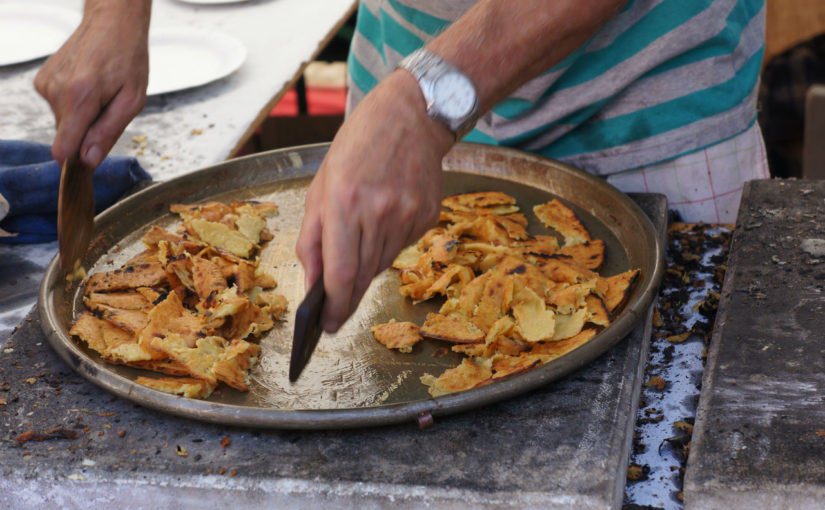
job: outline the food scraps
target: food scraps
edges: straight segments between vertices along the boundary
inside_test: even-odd
[[[375,339],[390,348],[409,353],[421,337],[448,342],[452,350],[467,355],[460,364],[438,376],[426,374],[420,379],[433,397],[469,389],[514,376],[556,359],[589,341],[602,329],[609,326],[627,300],[641,270],[635,269],[605,277],[597,273],[604,260],[605,242],[593,238],[571,209],[557,199],[537,206],[532,210],[543,225],[559,235],[530,235],[527,231],[528,222],[514,198],[500,192],[474,192],[447,197],[442,202],[441,224],[423,235],[417,243],[402,250],[393,263],[401,283],[400,292],[416,303],[443,296],[444,302],[438,313],[429,313],[421,327],[409,322],[392,322],[372,327]]]
[[[252,202],[217,203],[209,202],[195,205],[173,204],[170,209],[182,217],[182,222],[174,233],[154,224],[141,238],[146,249],[119,268],[90,275],[85,283],[83,300],[87,310],[73,323],[70,333],[82,340],[105,361],[161,373],[165,376],[138,376],[135,382],[156,390],[189,398],[206,398],[222,383],[241,391],[249,391],[249,372],[258,361],[262,349],[254,340],[273,327],[287,309],[286,297],[274,292],[276,281],[259,266],[261,244],[273,238],[265,219],[278,212],[276,204]]]
[[[77,431],[60,427],[56,427],[43,431],[30,430],[22,433],[16,436],[15,439],[21,445],[29,441],[41,441],[55,439],[77,439],[79,436]]]

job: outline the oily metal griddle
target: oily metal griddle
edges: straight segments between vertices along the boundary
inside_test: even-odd
[[[437,375],[458,363],[461,357],[449,350],[449,345],[426,339],[408,355],[387,349],[373,340],[369,326],[395,319],[422,323],[427,313],[439,309],[441,300],[414,305],[398,293],[398,276],[387,270],[375,279],[356,313],[336,335],[322,335],[315,353],[297,382],[289,383],[288,370],[295,309],[305,294],[303,272],[294,252],[307,187],[329,146],[322,144],[274,151],[232,160],[151,186],[123,200],[95,218],[95,235],[83,263],[89,273],[116,268],[143,249],[140,238],[153,223],[173,229],[179,219],[167,211],[171,203],[192,203],[207,200],[271,200],[278,204],[281,213],[267,222],[275,238],[266,245],[261,262],[278,281],[278,291],[286,296],[291,306],[286,319],[260,339],[263,350],[260,363],[252,372],[252,391],[239,392],[223,386],[207,400],[184,399],[147,388],[133,382],[143,371],[104,363],[93,351],[67,334],[73,320],[82,310],[82,284],[65,282],[55,258],[47,269],[39,293],[39,309],[45,334],[58,354],[84,377],[113,393],[146,406],[195,419],[240,426],[305,429],[358,427],[416,420],[421,413],[437,415],[463,411],[526,392],[561,377],[586,364],[620,341],[649,309],[663,272],[662,248],[647,217],[631,200],[598,178],[561,163],[514,150],[474,144],[458,144],[444,160],[444,194],[496,189],[515,197],[529,221],[532,233],[547,233],[532,213],[532,205],[558,197],[571,206],[594,237],[603,239],[607,246],[602,275],[612,275],[637,266],[643,271],[628,302],[612,325],[586,344],[559,359],[514,378],[459,393],[432,398],[418,378],[425,373]]]

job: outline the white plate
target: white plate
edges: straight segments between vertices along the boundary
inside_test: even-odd
[[[56,51],[68,38],[79,24],[81,19],[81,13],[57,6],[36,5],[14,2],[16,3],[0,3],[0,66],[26,62],[50,55]]]
[[[217,32],[202,30],[186,27],[150,29],[149,44],[150,73],[147,95],[154,95],[176,91],[198,86],[220,79],[236,71],[246,59],[246,49],[241,42],[227,35]]]

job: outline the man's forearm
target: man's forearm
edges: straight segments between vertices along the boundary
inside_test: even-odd
[[[129,21],[132,26],[148,34],[148,30],[150,21],[152,0],[85,0],[84,9],[84,18],[100,15],[109,16],[115,16],[125,21]]]
[[[464,72],[472,79],[478,90],[481,112],[487,111],[514,91],[522,84],[561,61],[587,40],[620,11],[627,0],[527,0],[506,1],[500,0],[482,0],[428,45],[428,49],[441,56]]]

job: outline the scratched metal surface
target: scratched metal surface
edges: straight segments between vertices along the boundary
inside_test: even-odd
[[[206,401],[183,399],[137,385],[133,380],[147,372],[103,363],[98,356],[66,333],[81,309],[82,287],[61,281],[54,261],[47,270],[40,292],[39,307],[44,331],[58,354],[84,376],[108,390],[142,404],[176,414],[225,424],[295,428],[337,428],[400,422],[427,411],[435,415],[460,411],[513,396],[558,378],[591,361],[625,336],[650,304],[662,272],[662,251],[649,221],[635,204],[600,180],[559,163],[520,152],[461,143],[445,160],[444,194],[495,189],[514,195],[536,233],[546,232],[532,214],[532,206],[558,196],[568,201],[593,235],[606,241],[607,253],[603,274],[612,274],[640,266],[644,273],[623,313],[591,342],[554,362],[507,381],[432,400],[418,378],[425,373],[439,374],[461,359],[439,342],[424,340],[408,355],[389,350],[371,339],[370,326],[393,318],[421,323],[428,312],[438,309],[440,301],[414,305],[399,294],[397,277],[389,270],[376,278],[355,315],[336,335],[323,335],[315,353],[296,384],[287,379],[295,307],[303,297],[303,272],[293,250],[301,221],[305,191],[327,148],[323,145],[275,151],[223,163],[150,188],[123,201],[96,218],[96,234],[84,264],[91,272],[116,268],[143,248],[139,238],[153,223],[173,228],[178,219],[167,212],[169,203],[209,200],[265,199],[277,203],[281,214],[268,221],[275,238],[264,248],[261,263],[278,281],[278,290],[290,300],[290,314],[259,340],[264,350],[260,365],[253,370],[251,392],[240,392],[223,387]]]

